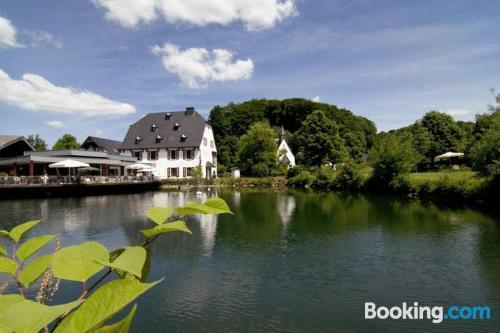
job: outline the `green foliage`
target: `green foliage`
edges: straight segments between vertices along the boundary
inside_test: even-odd
[[[24,261],[27,259],[44,246],[51,241],[54,237],[54,235],[44,235],[46,236],[41,236],[30,239],[24,243],[20,246],[16,253],[17,257],[22,261]]]
[[[147,215],[150,220],[158,225],[160,225],[166,222],[168,218],[172,216],[175,210],[173,208],[167,207],[154,207],[150,209],[149,209],[147,213]]]
[[[183,232],[191,234],[191,232],[187,227],[184,221],[176,221],[174,222],[166,223],[162,225],[158,226],[156,226],[153,228],[140,231],[146,236],[146,237],[151,238],[161,234],[173,232]]]
[[[133,318],[135,314],[137,307],[136,303],[132,309],[127,316],[115,324],[104,326],[94,331],[94,333],[117,333],[128,332]]]
[[[18,242],[24,234],[30,230],[35,226],[41,222],[40,220],[36,220],[32,221],[28,221],[22,224],[15,227],[10,231],[9,236],[10,238],[16,242]]]
[[[50,268],[52,261],[52,255],[47,255],[45,256],[41,256],[35,259],[25,267],[24,267],[19,276],[19,280],[25,288],[29,288],[31,284],[37,280],[44,273]]]
[[[475,134],[475,142],[471,149],[471,156],[473,163],[474,169],[486,175],[496,176],[500,174],[500,110],[496,110],[489,114],[477,116],[476,121],[476,125],[474,130]]]
[[[135,246],[131,247],[126,247],[113,262],[106,262],[95,259],[100,264],[120,271],[124,271],[135,275],[139,280],[142,276],[142,270],[145,263],[147,254],[145,249],[140,246]]]
[[[314,179],[311,185],[311,187],[319,189],[326,189],[330,188],[332,183],[335,178],[335,172],[331,167],[327,166],[324,166],[320,168],[314,173]]]
[[[258,122],[250,126],[249,131],[240,138],[240,146],[238,154],[239,165],[242,173],[246,175],[253,175],[261,177],[268,176],[277,166],[277,151],[276,134],[272,128],[267,124],[262,122]]]
[[[36,150],[34,151],[46,151],[47,149],[47,143],[37,134],[33,135],[29,135],[26,139],[29,144]]]
[[[340,136],[337,124],[332,120],[328,118],[324,112],[320,110],[316,110],[307,117],[301,127],[296,136],[296,142],[300,148],[297,157],[298,161],[302,164],[308,166],[320,166],[326,163],[339,163],[346,160],[348,155],[343,140]]]
[[[8,177],[9,175],[8,174],[4,172],[0,172],[0,177]]]
[[[136,311],[136,304],[125,318],[113,324],[105,324],[142,294],[163,280],[146,283],[151,263],[150,249],[154,240],[160,235],[171,232],[182,232],[191,233],[182,218],[194,214],[222,214],[231,212],[224,200],[217,198],[212,198],[203,203],[191,203],[178,209],[153,207],[147,213],[148,218],[156,225],[151,229],[141,231],[146,237],[144,244],[122,248],[109,252],[103,244],[91,241],[62,248],[57,237],[54,253],[38,257],[28,262],[24,262],[55,237],[51,235],[39,236],[20,243],[24,234],[41,221],[29,221],[15,227],[10,231],[0,230],[0,235],[12,239],[12,252],[10,255],[5,247],[0,247],[0,271],[11,275],[19,288],[20,295],[0,295],[0,332],[37,332],[47,327],[53,332],[128,332],[133,317]],[[51,284],[59,285],[59,280],[49,282],[55,278],[62,280],[82,282],[83,292],[74,302],[52,306],[42,304],[50,300],[57,288],[51,290],[52,295],[44,296],[47,292],[44,285]],[[43,276],[42,282],[36,297],[37,302],[29,300],[27,289]],[[89,279],[105,268],[105,273],[89,287]],[[105,279],[114,271],[117,279],[109,281]],[[178,219],[172,223],[171,218]]]
[[[418,159],[418,154],[411,145],[411,141],[404,137],[396,134],[389,134],[380,137],[376,142],[372,150],[371,154],[374,171],[372,179],[376,186],[386,186],[397,176],[410,171],[414,168]]]
[[[228,214],[226,213],[232,214],[230,210],[225,201],[219,198],[211,198],[206,201],[202,204],[194,203],[188,203],[185,207],[176,209],[176,213],[181,216],[191,215],[196,214],[209,214],[213,215],[218,214]]]
[[[301,188],[308,187],[312,184],[314,180],[314,176],[308,171],[301,171],[299,174],[293,177],[289,178],[287,183],[289,187],[294,187]]]
[[[367,152],[371,146],[377,130],[372,122],[365,118],[353,115],[350,111],[328,104],[314,102],[310,100],[297,98],[281,100],[256,99],[239,104],[231,103],[225,106],[215,106],[210,113],[209,122],[214,131],[215,139],[217,143],[219,163],[223,164],[226,168],[237,166],[237,157],[240,145],[239,138],[247,132],[252,124],[263,121],[268,123],[273,127],[279,128],[283,127],[288,131],[286,139],[295,155],[302,148],[295,138],[296,132],[300,130],[307,116],[317,110],[322,110],[330,120],[334,121],[351,157],[357,159],[361,152]]]
[[[18,268],[18,264],[13,260],[9,258],[4,257],[0,257],[0,272],[8,273],[9,274],[14,275]]]
[[[52,262],[52,269],[55,276],[61,279],[67,280],[84,282],[97,273],[104,267],[95,260],[107,262],[109,257],[108,251],[105,246],[97,242],[90,241],[83,243],[63,248],[54,254]]]
[[[335,178],[333,182],[333,188],[338,190],[343,191],[357,192],[361,190],[364,184],[363,176],[362,178],[359,168],[353,161],[349,161],[340,167],[338,174]]]
[[[135,300],[135,299],[154,286],[161,282],[161,280],[151,283],[142,283],[134,279],[121,279],[111,281],[103,285],[98,289],[76,310],[72,316],[67,318],[70,323],[65,323],[64,330],[58,329],[54,332],[87,332],[100,327],[102,324]]]
[[[61,150],[76,149],[80,149],[80,145],[78,142],[76,137],[70,134],[65,134],[60,138],[59,138],[53,146],[52,149],[55,150]]]
[[[48,306],[26,299],[19,295],[0,295],[0,327],[3,332],[14,332],[18,333],[27,332],[38,332],[57,318],[63,314],[71,310],[81,304],[84,300],[78,300],[69,303],[53,306]]]

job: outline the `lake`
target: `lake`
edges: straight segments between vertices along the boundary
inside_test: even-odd
[[[498,314],[493,310],[493,320],[448,321],[433,325],[430,320],[364,320],[364,301],[389,306],[417,301],[422,305],[500,305],[500,220],[471,209],[441,208],[429,203],[371,196],[342,196],[330,193],[218,191],[197,195],[193,192],[151,192],[146,194],[35,200],[0,201],[0,224],[5,230],[28,219],[44,219],[43,223],[30,234],[61,233],[64,246],[91,239],[99,241],[111,249],[141,242],[140,230],[152,226],[145,217],[145,211],[152,206],[181,206],[190,201],[199,201],[216,194],[227,201],[235,215],[197,217],[187,222],[194,234],[166,234],[154,244],[150,281],[165,277],[164,281],[141,297],[132,332],[340,332],[417,332],[421,331],[436,332],[483,332],[499,331]],[[55,298],[57,303],[79,295],[81,286],[66,283]]]

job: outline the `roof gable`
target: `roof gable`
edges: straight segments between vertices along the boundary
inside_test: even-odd
[[[82,143],[81,147],[84,149],[88,149],[92,144],[93,143],[100,148],[106,152],[107,152],[111,154],[118,154],[119,152],[120,147],[122,143],[121,141],[114,140],[102,138],[91,136],[90,136]]]
[[[149,113],[130,127],[119,149],[177,148],[188,147],[199,147],[201,144],[206,124],[205,120],[200,114],[193,110],[186,111]]]

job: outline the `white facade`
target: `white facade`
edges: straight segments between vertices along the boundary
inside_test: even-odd
[[[278,157],[278,160],[284,162],[290,169],[290,167],[294,167],[296,165],[295,160],[295,158],[291,150],[286,141],[284,139],[280,142],[277,153]]]
[[[200,146],[196,147],[182,148],[177,148],[173,147],[169,148],[153,149],[128,149],[124,153],[130,156],[140,155],[142,151],[142,159],[137,159],[138,163],[151,165],[155,169],[154,174],[161,179],[173,179],[192,178],[196,167],[201,166],[202,178],[213,178],[217,176],[217,152],[212,128],[208,125],[205,125],[203,136]]]

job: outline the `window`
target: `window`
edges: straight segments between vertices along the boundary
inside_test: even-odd
[[[167,168],[167,177],[179,177],[179,169],[177,168]]]
[[[212,139],[210,142],[210,146],[211,148],[215,148],[215,143]]]
[[[183,149],[183,159],[186,160],[190,160],[194,159],[194,149]]]
[[[204,147],[205,146],[207,146],[207,138],[203,138]]]
[[[158,151],[154,150],[152,151],[147,151],[147,159],[150,160],[157,160],[158,158]]]
[[[142,160],[143,158],[143,152],[141,151],[135,151],[134,153],[134,157],[138,160]]]
[[[186,167],[184,168],[183,169],[183,177],[193,177],[194,173],[194,168],[190,167]]]
[[[171,149],[167,151],[167,155],[168,154],[167,158],[171,160],[175,160],[179,159],[179,150],[177,149]]]

